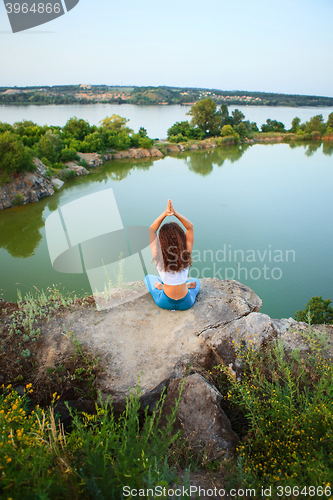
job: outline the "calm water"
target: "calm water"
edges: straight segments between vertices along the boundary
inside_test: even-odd
[[[195,231],[192,276],[207,277],[234,278],[250,286],[263,300],[262,311],[276,318],[292,316],[297,309],[302,308],[314,294],[333,298],[332,224],[333,202],[332,192],[333,170],[333,146],[315,144],[291,147],[286,144],[237,146],[187,153],[154,161],[138,160],[126,160],[110,162],[84,178],[74,179],[53,196],[37,203],[5,210],[0,213],[0,288],[7,300],[15,300],[17,287],[24,293],[36,287],[41,289],[57,283],[69,291],[74,290],[78,293],[91,292],[87,276],[78,274],[63,274],[52,270],[45,235],[44,221],[51,212],[71,201],[109,188],[113,189],[124,226],[149,225],[166,207],[167,198],[171,198],[176,210],[188,217],[194,224]]]
[[[146,128],[150,137],[155,138],[166,138],[168,128],[172,126],[175,122],[190,119],[186,114],[191,106],[174,105],[170,106],[146,106],[97,104],[95,105],[70,105],[48,106],[0,106],[0,121],[12,124],[23,119],[31,120],[40,125],[46,124],[51,125],[64,126],[68,119],[74,116],[85,119],[92,125],[96,125],[107,116],[117,114],[130,120],[128,125],[136,131],[142,126]],[[316,115],[322,114],[326,122],[329,113],[333,112],[333,107],[307,108],[274,107],[266,106],[229,106],[229,114],[236,108],[240,109],[248,120],[256,122],[259,128],[261,124],[265,123],[267,118],[275,119],[284,123],[286,128],[290,128],[292,119],[297,115],[303,122]]]

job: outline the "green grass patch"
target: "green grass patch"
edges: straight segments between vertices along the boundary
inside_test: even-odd
[[[224,396],[230,412],[242,416],[242,425],[246,432],[241,443],[238,447],[238,460],[229,476],[230,481],[246,487],[259,488],[263,486],[282,487],[312,486],[316,488],[328,488],[333,475],[333,374],[332,363],[327,358],[327,344],[325,334],[319,339],[309,326],[308,331],[301,335],[308,346],[308,353],[301,355],[299,350],[294,350],[290,355],[286,353],[281,342],[277,341],[273,348],[258,352],[251,348],[247,349],[244,345],[237,346],[238,356],[242,359],[244,372],[241,380],[236,379],[227,367],[219,365],[221,379],[228,381],[228,389]],[[316,493],[313,498],[322,496]]]

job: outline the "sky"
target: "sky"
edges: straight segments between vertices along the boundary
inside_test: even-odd
[[[205,0],[170,0],[166,2],[151,0],[116,2],[109,0],[80,0],[76,7],[57,19],[35,28],[13,35],[3,1],[0,5],[0,86],[15,86],[75,84],[100,84],[115,85],[197,87],[328,96],[333,97],[333,66],[332,62],[333,34],[332,26],[333,12],[333,0],[283,0],[273,2],[262,0]]]

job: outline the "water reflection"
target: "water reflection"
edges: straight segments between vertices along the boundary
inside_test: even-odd
[[[323,142],[323,148],[322,150],[323,154],[331,156],[333,155],[333,143],[326,141],[328,142]]]
[[[309,157],[311,156],[318,150],[322,147],[322,150],[323,154],[331,156],[333,153],[333,143],[329,141],[322,141],[324,142],[318,141],[305,142],[301,141],[295,141],[288,143],[290,148],[293,149],[301,147],[303,147],[305,155]]]
[[[305,150],[305,155],[308,157],[312,156],[321,146],[321,142],[313,141],[313,142],[308,144]]]
[[[34,254],[34,252],[42,238],[40,231],[44,226],[44,222],[42,215],[45,204],[39,202],[32,205],[30,210],[25,206],[9,209],[1,214],[0,223],[0,246],[8,251],[14,257],[20,257],[27,258]]]
[[[197,173],[204,176],[209,175],[213,170],[214,165],[221,167],[227,159],[228,161],[234,162],[240,159],[244,153],[251,145],[242,144],[221,148],[217,148],[213,150],[206,151],[206,150],[195,151],[185,155],[185,162],[190,171]]]

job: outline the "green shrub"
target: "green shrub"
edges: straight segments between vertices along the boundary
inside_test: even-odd
[[[333,302],[329,299],[325,300],[320,296],[313,296],[310,300],[306,305],[304,310],[298,310],[294,316],[295,320],[307,322],[310,315],[310,320],[312,324],[322,324],[324,323],[329,324],[333,324],[333,308],[329,305]]]
[[[62,149],[60,153],[60,158],[63,163],[65,163],[71,161],[78,160],[80,159],[75,149],[65,148],[66,149]]]
[[[92,498],[107,500],[114,498],[122,498],[123,485],[138,489],[142,488],[167,487],[176,480],[175,474],[169,468],[167,461],[168,449],[180,434],[172,431],[180,398],[176,402],[165,426],[160,425],[161,410],[166,395],[162,395],[156,409],[148,416],[148,407],[142,414],[140,406],[141,391],[137,385],[135,392],[130,392],[125,410],[117,420],[108,400],[103,404],[101,396],[95,414],[84,413],[80,416],[70,408],[73,431],[66,435],[61,424],[56,425],[57,417],[52,406],[59,397],[55,392],[50,408],[46,411],[37,406],[29,415],[27,409],[29,396],[32,391],[31,384],[27,384],[24,396],[20,397],[9,385],[0,396],[1,475],[0,494],[1,498],[46,498],[51,500],[79,498],[87,499]]]
[[[61,180],[65,181],[70,179],[76,177],[77,173],[74,170],[64,169],[60,172],[59,176],[61,179]]]
[[[141,429],[140,424],[140,399],[141,391],[137,385],[134,393],[130,391],[130,396],[127,400],[126,410],[117,421],[112,410],[107,402],[96,406],[96,415],[83,414],[83,421],[71,411],[73,419],[74,429],[67,440],[68,446],[73,452],[71,460],[75,467],[79,471],[86,488],[92,498],[121,498],[123,485],[138,489],[148,486],[162,485],[167,486],[166,477],[161,474],[166,465],[165,459],[168,449],[178,436],[171,431],[173,427],[180,398],[178,399],[165,427],[158,427],[165,395],[162,395],[157,410],[153,411],[152,415],[148,415],[148,407],[144,413],[144,422]]]
[[[73,475],[66,470],[68,464],[64,444],[64,436],[60,429],[56,429],[53,412],[45,411],[38,407],[29,414],[27,410],[29,402],[28,397],[31,390],[31,384],[29,384],[23,397],[18,396],[17,392],[9,386],[4,391],[0,397],[1,473],[0,498],[69,498],[71,494],[77,493],[78,487],[72,487],[71,482]]]
[[[138,144],[140,148],[149,149],[153,146],[153,140],[148,137],[142,137],[138,140]]]
[[[21,193],[16,193],[16,194],[13,201],[13,205],[21,205],[23,202],[23,194]]]
[[[33,170],[35,168],[32,155],[28,149],[23,146],[17,135],[9,131],[0,134],[0,162],[1,170],[5,172],[6,174]]]
[[[178,143],[187,142],[188,140],[188,138],[180,133],[180,134],[174,136],[170,136],[169,141],[169,142],[174,143]]]
[[[258,352],[252,348],[236,345],[236,349],[243,364],[243,375],[241,380],[235,378],[228,367],[219,365],[219,369],[227,378],[229,386],[225,397],[233,414],[243,412],[243,423],[247,429],[247,433],[237,450],[239,455],[238,470],[234,471],[234,480],[238,481],[238,486],[250,486],[254,488],[270,484],[276,490],[277,486],[304,487],[329,488],[329,482],[333,476],[333,449],[331,445],[333,437],[333,374],[332,365],[326,358],[327,345],[318,345],[318,338],[309,328],[308,332],[303,334],[304,340],[308,347],[308,354],[300,356],[299,350],[292,351],[290,355],[286,354],[282,343],[277,342],[273,348]],[[319,499],[320,494],[311,496]]]

